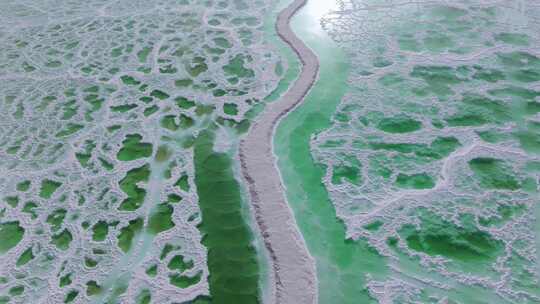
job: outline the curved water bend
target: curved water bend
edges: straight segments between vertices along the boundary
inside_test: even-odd
[[[306,4],[307,0],[296,0],[279,14],[276,26],[278,35],[296,52],[302,63],[302,69],[298,78],[290,89],[276,102],[269,104],[265,110],[258,118],[240,144],[240,158],[243,176],[247,180],[256,220],[261,230],[265,245],[269,253],[272,273],[271,281],[273,298],[276,303],[294,304],[317,303],[317,279],[314,259],[310,256],[304,240],[297,227],[294,216],[286,201],[282,183],[277,167],[272,145],[275,128],[280,119],[288,113],[303,100],[317,78],[319,67],[318,58],[294,33],[290,26],[290,21],[293,15]]]

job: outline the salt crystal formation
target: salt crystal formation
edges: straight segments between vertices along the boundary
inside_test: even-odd
[[[193,143],[200,131],[215,123],[219,128],[218,137],[232,137],[215,145],[218,152],[234,153],[235,146],[220,144],[224,142],[230,143],[249,126],[248,112],[276,87],[283,66],[275,52],[263,41],[263,22],[272,1],[194,1],[188,0],[122,1],[65,1],[31,0],[0,2],[0,202],[0,303],[181,303],[209,294],[207,255],[198,226],[202,221],[194,182]]]
[[[311,138],[313,157],[326,168],[324,183],[330,194],[339,218],[345,223],[349,239],[365,239],[382,255],[387,257],[390,273],[386,281],[370,281],[367,288],[380,303],[536,303],[540,302],[539,233],[540,127],[540,5],[534,1],[340,1],[340,10],[330,13],[321,21],[325,29],[346,51],[352,65],[348,91],[333,119],[333,127]]]

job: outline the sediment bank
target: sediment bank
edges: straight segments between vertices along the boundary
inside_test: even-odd
[[[286,200],[284,190],[276,164],[276,160],[273,150],[273,137],[277,123],[293,109],[302,102],[318,76],[319,64],[317,56],[295,35],[290,26],[290,21],[293,15],[306,4],[307,0],[296,0],[279,14],[276,26],[278,35],[295,51],[302,63],[302,69],[298,78],[291,87],[279,100],[268,105],[264,111],[259,115],[246,136],[240,143],[240,158],[243,175],[248,184],[251,202],[266,248],[269,253],[271,268],[272,301],[276,303],[316,303],[318,294],[315,262],[309,253],[304,240],[298,229],[293,213]]]

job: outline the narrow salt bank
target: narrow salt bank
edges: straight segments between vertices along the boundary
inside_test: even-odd
[[[253,125],[248,134],[242,141],[240,145],[240,158],[244,176],[249,185],[250,197],[263,238],[270,257],[273,294],[277,303],[317,303],[317,282],[314,262],[305,245],[303,238],[298,230],[291,209],[287,206],[279,173],[276,167],[273,151],[272,140],[275,128],[280,119],[301,102],[310,89],[318,74],[318,60],[316,56],[292,31],[289,24],[291,17],[306,4],[306,0],[296,0],[281,12],[277,21],[277,31],[281,38],[288,43],[300,58],[303,64],[301,72],[294,84],[278,101],[269,104]]]

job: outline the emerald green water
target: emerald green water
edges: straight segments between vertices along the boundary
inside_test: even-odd
[[[411,249],[424,252],[430,255],[439,255],[454,259],[461,262],[478,263],[488,261],[492,263],[504,247],[502,242],[497,240],[492,239],[490,235],[482,231],[471,225],[466,225],[459,227],[425,210],[419,209],[418,212],[422,220],[420,230],[416,230],[413,225],[405,225],[400,229],[400,233],[404,234],[408,245]],[[480,268],[475,269],[464,267],[470,271],[474,271]]]
[[[10,222],[0,223],[0,253],[4,253],[8,251],[17,245],[22,239],[25,231],[18,221],[13,221],[15,222]]]
[[[123,146],[117,154],[117,158],[122,161],[129,161],[144,158],[150,157],[152,154],[152,144],[144,142],[141,142],[142,136],[138,134],[128,134],[123,142],[122,141]]]
[[[344,54],[322,29],[319,22],[320,17],[332,8],[333,1],[317,0],[310,0],[305,7],[292,19],[292,27],[299,37],[318,54],[320,62],[320,77],[302,105],[286,117],[279,125],[276,132],[274,143],[275,152],[278,158],[278,163],[287,192],[288,201],[295,214],[297,222],[312,255],[316,259],[319,284],[319,303],[339,304],[344,303],[367,303],[376,302],[369,295],[365,286],[365,276],[368,272],[375,279],[381,279],[387,272],[385,259],[379,255],[362,241],[347,240],[344,224],[338,220],[327,192],[321,181],[325,172],[323,167],[316,165],[312,159],[309,142],[311,136],[329,127],[330,119],[347,88],[347,79],[349,66]],[[297,60],[288,64],[293,67],[299,65]]]
[[[199,134],[194,146],[195,180],[202,217],[202,224],[198,227],[203,234],[203,244],[208,248],[207,263],[210,274],[208,280],[213,303],[260,303],[259,279],[260,273],[257,253],[253,244],[253,237],[244,217],[240,186],[233,173],[233,162],[228,154],[213,152],[215,135],[213,130],[209,129]]]

